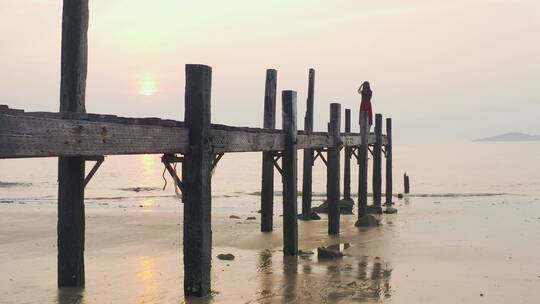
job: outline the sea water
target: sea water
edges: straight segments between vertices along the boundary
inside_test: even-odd
[[[495,196],[511,199],[534,199],[540,196],[540,143],[474,143],[396,145],[393,150],[393,174],[394,194],[401,193],[403,189],[403,173],[407,173],[411,180],[411,196],[432,197],[436,201],[437,197],[456,198],[471,200]],[[165,171],[159,155],[134,155],[130,156],[108,156],[85,190],[86,205],[90,208],[133,208],[159,211],[179,208],[181,204],[180,193],[175,188],[169,173]],[[261,153],[229,153],[222,158],[214,171],[212,178],[213,212],[231,212],[245,208],[258,209],[261,184]],[[55,206],[57,199],[57,158],[0,160],[0,204],[34,204]],[[313,180],[314,205],[325,198],[326,182],[326,168],[322,160],[317,160],[314,167]],[[353,155],[352,163],[351,186],[354,195],[358,191],[358,165]],[[298,191],[302,190],[302,153],[298,153]],[[280,176],[276,169],[274,189],[278,200],[282,188]],[[385,165],[383,156],[383,194],[385,186]],[[86,172],[90,170],[95,162],[87,161]],[[367,185],[371,189],[371,175],[372,163],[370,158],[370,178]],[[181,164],[177,164],[177,174],[181,177]],[[275,208],[280,209],[279,203]]]

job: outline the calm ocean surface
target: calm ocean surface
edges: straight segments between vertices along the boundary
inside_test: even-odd
[[[395,145],[394,150],[394,193],[403,191],[402,173],[407,172],[411,177],[411,191],[413,196],[432,196],[435,201],[441,197],[472,201],[485,197],[497,196],[509,199],[534,200],[540,197],[540,143],[484,143]],[[166,210],[179,207],[180,202],[176,196],[171,178],[166,174],[167,186],[164,191],[163,168],[159,155],[139,155],[135,156],[108,156],[86,190],[86,203],[89,208],[137,208],[145,210]],[[37,159],[0,160],[0,204],[26,204],[55,205],[57,193],[57,158]],[[213,178],[214,212],[228,212],[239,211],[243,208],[254,208],[258,207],[261,175],[261,153],[256,153],[225,154],[216,169]],[[314,200],[324,200],[326,180],[326,167],[319,160],[314,167]],[[357,191],[357,166],[352,167],[352,190]],[[275,191],[278,198],[281,190],[281,177],[276,173]],[[301,190],[301,152],[299,156],[299,190]],[[87,171],[91,168],[93,162],[88,162]],[[275,208],[280,209],[279,198]],[[140,191],[134,191],[138,186]]]

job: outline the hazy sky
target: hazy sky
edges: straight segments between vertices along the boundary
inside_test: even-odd
[[[298,91],[299,128],[303,128],[308,69],[312,66],[317,71],[316,82],[315,129],[324,130],[328,119],[330,102],[338,102],[354,111],[353,118],[356,123],[359,100],[356,90],[363,80],[371,80],[374,92],[374,110],[393,117],[396,141],[403,142],[461,141],[511,131],[519,131],[540,134],[540,0],[411,0],[407,1],[361,0],[326,1],[318,0],[270,1],[90,0],[89,61],[86,108],[88,112],[135,116],[152,116],[183,119],[184,67],[185,63],[201,63],[213,66],[213,122],[241,126],[262,126],[265,68],[278,69],[278,90],[291,89]],[[31,110],[57,111],[59,105],[60,40],[62,0],[0,0],[0,104]]]

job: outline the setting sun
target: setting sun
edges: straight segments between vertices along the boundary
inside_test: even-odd
[[[140,95],[149,96],[154,95],[157,91],[156,87],[156,83],[154,79],[146,78],[145,78],[139,82],[139,87],[138,92]]]

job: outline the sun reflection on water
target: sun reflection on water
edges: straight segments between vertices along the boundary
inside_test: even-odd
[[[141,204],[144,207],[153,207],[157,204],[156,203],[155,199],[147,198],[149,199],[144,199]]]
[[[141,156],[142,166],[142,178],[141,183],[145,185],[152,185],[157,177],[156,166],[157,160],[155,155],[148,154]]]
[[[139,265],[140,265],[140,270],[137,275],[140,280],[140,284],[142,285],[140,298],[140,303],[152,303],[156,293],[156,270],[155,259],[148,257],[141,257]]]

